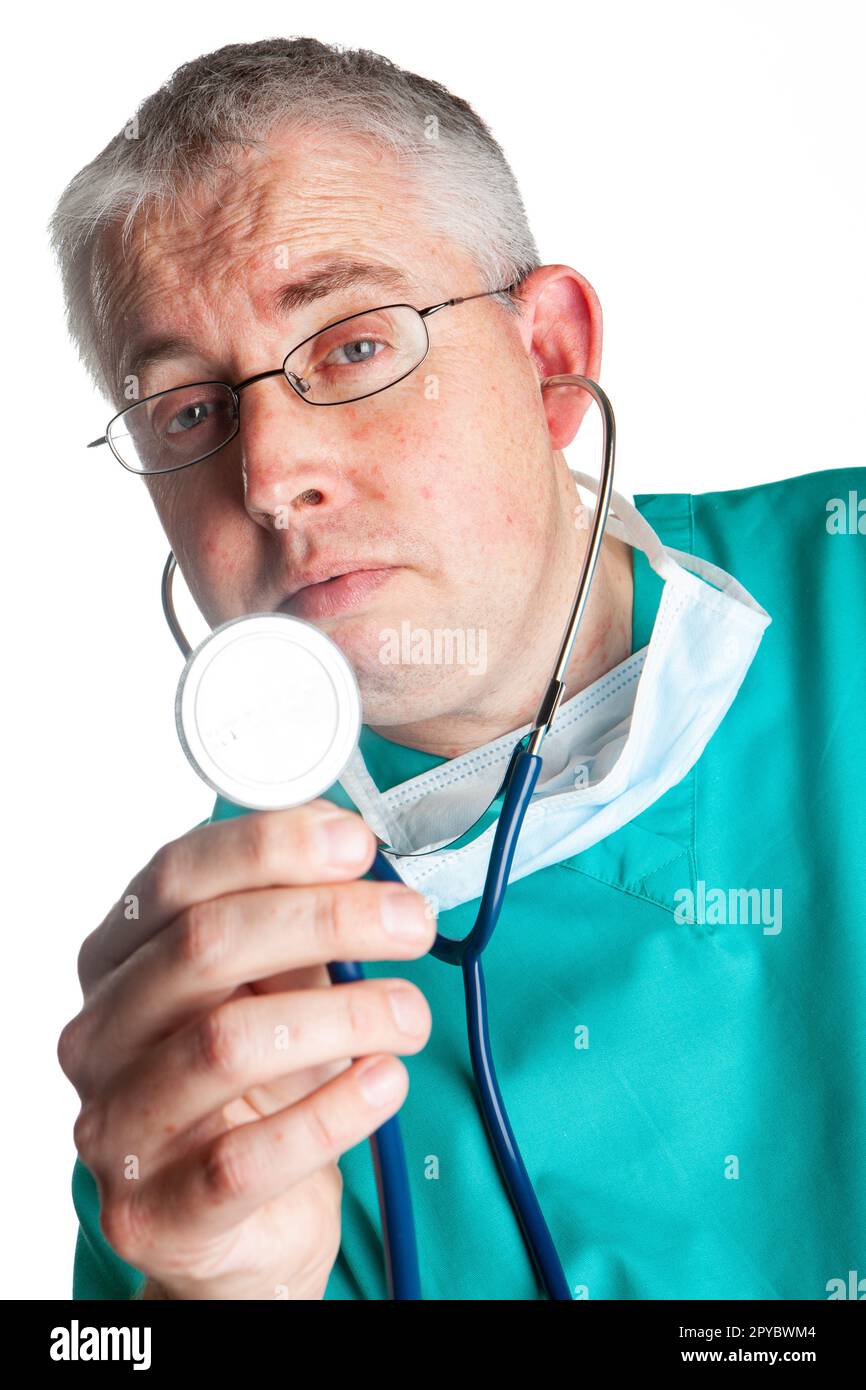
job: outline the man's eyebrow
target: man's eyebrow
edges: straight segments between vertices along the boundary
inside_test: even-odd
[[[285,315],[338,292],[363,285],[399,294],[409,293],[413,285],[398,268],[372,262],[341,258],[318,267],[297,280],[279,287],[271,300],[274,313]],[[173,334],[146,339],[127,358],[124,376],[140,376],[147,368],[177,357],[198,355],[199,349],[193,339]]]
[[[410,281],[397,268],[377,263],[343,258],[334,260],[306,274],[303,278],[281,287],[274,296],[273,305],[276,312],[286,314],[296,309],[305,307],[319,299],[340,291],[362,285],[377,287],[390,292],[405,293],[411,289]]]
[[[182,356],[195,356],[199,350],[191,339],[177,335],[162,335],[144,340],[127,359],[127,366],[123,376],[140,376],[147,368],[163,361]]]

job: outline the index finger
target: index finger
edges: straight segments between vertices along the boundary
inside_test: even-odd
[[[183,911],[196,904],[249,889],[335,882],[357,879],[370,869],[376,852],[376,838],[360,816],[320,798],[305,805],[281,810],[260,811],[194,828],[161,848],[133,879],[101,925],[86,938],[79,955],[79,976],[83,988],[113,969]],[[130,920],[123,906],[134,899],[137,915]]]

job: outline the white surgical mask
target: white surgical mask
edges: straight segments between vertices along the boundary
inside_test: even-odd
[[[665,547],[651,526],[625,498],[613,492],[606,532],[642,551],[665,583],[649,644],[561,706],[542,746],[543,767],[519,837],[509,881],[579,854],[631,821],[681,780],[695,763],[732,704],[771,618],[727,572],[688,553]],[[454,850],[437,849],[464,833],[470,820],[495,798],[517,739],[533,727],[529,724],[383,792],[375,786],[358,747],[339,781],[375,834],[398,851],[434,850],[421,856],[391,859],[403,881],[435,899],[439,912],[481,897],[495,828],[492,824],[470,843]],[[574,472],[575,480],[595,492],[598,484],[585,474]]]

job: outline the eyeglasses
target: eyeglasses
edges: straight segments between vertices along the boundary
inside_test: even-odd
[[[282,374],[302,401],[311,405],[327,406],[355,402],[390,388],[413,372],[428,354],[430,343],[425,320],[441,309],[516,289],[518,281],[502,289],[455,298],[419,310],[407,304],[392,304],[350,315],[306,338],[289,352],[280,368],[256,374],[233,386],[221,381],[196,382],[155,393],[123,409],[109,421],[104,436],[87,444],[89,449],[107,443],[116,459],[130,472],[149,475],[178,471],[210,457],[237,435],[240,427],[240,391],[259,381]]]

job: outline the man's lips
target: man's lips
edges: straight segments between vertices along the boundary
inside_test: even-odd
[[[359,569],[316,583],[309,584],[301,588],[279,605],[279,611],[301,618],[310,619],[332,616],[360,605],[366,598],[396,573],[399,567],[382,567],[371,569]]]

